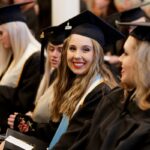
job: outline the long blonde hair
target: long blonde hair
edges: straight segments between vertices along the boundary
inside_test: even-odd
[[[94,54],[94,59],[92,64],[87,74],[79,76],[77,76],[71,72],[67,65],[67,51],[69,43],[71,36],[65,41],[62,56],[62,62],[58,70],[58,78],[55,85],[54,86],[54,99],[52,105],[53,103],[52,120],[55,122],[59,120],[61,116],[62,113],[64,113],[69,117],[71,117],[74,111],[76,106],[80,99],[82,97],[86,90],[93,77],[99,74],[110,87],[114,87],[117,85],[111,73],[106,67],[104,63],[103,56],[104,58],[103,50],[99,43],[96,41],[92,39],[91,39],[93,44]]]
[[[50,76],[51,71],[50,73],[51,67],[49,62],[49,58],[47,55],[46,60],[45,67],[45,71],[41,81],[40,84],[39,88],[38,89],[35,101],[35,104],[37,104],[37,103],[40,98],[44,93],[49,86]]]
[[[150,107],[150,76],[150,42],[140,41],[141,43],[137,52],[137,57],[136,61],[137,65],[137,70],[135,75],[136,79],[135,81],[136,83],[136,100],[139,107],[143,110],[149,109]]]
[[[0,51],[0,77],[8,65],[9,62],[11,58],[12,55],[13,57],[13,59],[10,68],[9,66],[10,71],[18,62],[21,58],[23,54],[29,43],[31,43],[39,49],[40,49],[40,44],[34,37],[31,33],[29,29],[25,23],[23,22],[18,21],[14,22],[11,22],[3,24],[4,28],[5,27],[9,34],[11,46],[11,48],[10,50],[6,50],[0,45],[1,50]]]

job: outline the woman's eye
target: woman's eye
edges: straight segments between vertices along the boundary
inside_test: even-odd
[[[71,46],[70,48],[69,46],[69,50],[73,51],[77,49],[76,48]]]
[[[83,47],[83,52],[89,52],[91,49],[88,47]]]
[[[54,51],[54,48],[52,47],[48,47],[48,51]]]
[[[91,50],[89,48],[85,48],[84,47],[83,51],[87,52]]]

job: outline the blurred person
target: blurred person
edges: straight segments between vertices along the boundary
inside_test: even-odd
[[[45,65],[45,68],[43,65],[44,62],[41,61],[41,65],[42,69],[44,67],[45,69],[43,77],[39,86],[38,91],[36,95],[35,103],[35,107],[33,111],[34,112],[29,111],[26,115],[30,116],[33,120],[34,121],[38,123],[48,123],[50,118],[50,114],[49,112],[50,106],[51,108],[50,102],[53,96],[53,83],[57,76],[57,69],[61,62],[61,57],[63,42],[65,38],[64,32],[59,30],[57,26],[52,26],[54,27],[48,27],[43,30],[42,35],[43,36],[44,36],[42,40],[42,47],[41,51],[42,51],[45,49],[47,54]],[[8,124],[13,130],[14,126],[14,122],[15,118],[18,113],[13,113],[15,114],[11,114],[8,119]],[[22,118],[27,116],[19,114]],[[44,57],[44,53],[42,52],[41,52],[42,57]]]
[[[23,13],[26,18],[26,21],[28,26],[32,32],[32,33],[36,38],[37,39],[39,40],[39,32],[40,34],[39,29],[39,22],[38,18],[39,12],[39,6],[37,2],[35,1],[37,0],[33,0],[32,1],[33,2],[27,5],[22,6],[21,8]],[[14,0],[13,0],[13,4],[21,3],[30,1],[32,0]]]
[[[26,112],[32,109],[33,105],[33,101],[40,81],[41,79],[41,75],[39,70],[40,60],[40,49],[41,45],[33,36],[30,31],[25,22],[25,19],[21,11],[20,7],[29,3],[20,3],[22,4],[10,5],[0,8],[0,65],[0,128],[0,132],[4,132],[7,127],[7,119],[9,114],[17,111],[22,112]]]

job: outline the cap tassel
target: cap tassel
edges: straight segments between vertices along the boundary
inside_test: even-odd
[[[44,74],[45,69],[44,68],[45,57],[44,56],[44,50],[46,43],[46,41],[44,37],[44,32],[42,32],[40,36],[41,42],[41,50],[40,63],[40,70],[41,74]]]

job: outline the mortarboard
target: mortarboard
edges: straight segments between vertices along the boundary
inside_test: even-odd
[[[32,1],[27,1],[29,2],[19,3],[18,3],[10,5],[4,6],[0,8],[0,25],[6,23],[14,21],[20,21],[24,22],[26,21],[25,17],[22,13],[21,10],[21,6],[34,2]]]
[[[138,39],[139,40],[143,41],[147,41],[150,42],[150,22],[133,22],[135,23],[129,22],[118,22],[118,25],[127,26],[135,26],[136,27],[131,33],[130,31],[130,35]]]
[[[44,50],[48,43],[49,42],[53,44],[53,45],[57,45],[62,44],[66,36],[65,37],[65,33],[63,29],[58,26],[50,26],[45,28],[44,28],[42,32],[40,37],[41,39],[41,64],[40,62],[41,66],[40,68],[42,75],[44,72]]]
[[[142,3],[139,5],[133,7],[129,9],[119,13],[120,17],[120,21],[123,22],[128,22],[136,20],[142,17],[146,17],[147,16],[143,10],[140,8],[142,7],[150,4],[150,2],[146,2],[148,3]]]
[[[98,42],[99,42],[102,47],[107,46],[105,45],[110,44],[124,37],[124,35],[116,29],[106,22],[100,18],[96,16],[91,12],[87,10],[88,11],[85,11],[61,24],[60,27],[61,28],[65,29],[67,37],[68,36],[72,34],[77,34],[89,37],[96,40]]]
[[[115,26],[115,21],[126,22],[131,22],[136,20],[142,17],[146,17],[147,19],[147,17],[146,13],[140,8],[149,4],[150,4],[150,2],[146,2],[148,3],[142,3],[139,5],[133,7],[127,10],[120,12],[114,13],[108,16],[108,18],[107,16],[105,20],[110,23],[114,26]]]

